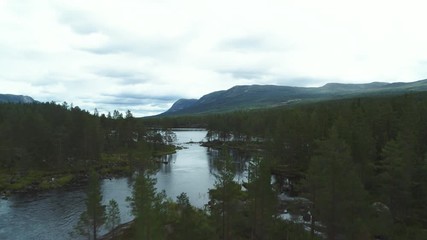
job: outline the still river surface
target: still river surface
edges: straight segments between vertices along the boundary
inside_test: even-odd
[[[8,240],[45,239],[76,239],[69,236],[85,207],[85,186],[64,190],[58,190],[30,195],[15,195],[6,200],[0,200],[0,239]],[[183,192],[187,193],[193,206],[203,208],[208,201],[208,189],[213,187],[215,180],[214,173],[216,172],[215,163],[218,152],[201,146],[198,142],[203,141],[207,131],[191,129],[193,130],[175,130],[177,138],[176,143],[184,148],[167,157],[168,164],[161,164],[160,168],[156,175],[158,191],[165,190],[168,197],[176,200],[176,196]],[[103,201],[106,205],[111,199],[115,199],[119,205],[122,224],[133,219],[125,197],[131,196],[133,181],[132,176],[102,180],[101,186],[103,195]],[[239,171],[237,171],[235,179],[241,182],[245,177],[245,161],[247,157],[234,155],[236,164],[240,165]],[[106,234],[106,229],[101,229],[101,234]]]

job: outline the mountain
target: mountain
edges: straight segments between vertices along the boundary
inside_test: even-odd
[[[32,103],[36,102],[34,99],[28,96],[19,95],[5,94],[0,94],[0,103]]]
[[[190,108],[191,107],[195,104],[196,104],[198,100],[196,99],[179,99],[179,100],[175,102],[172,106],[166,113],[171,114],[177,113],[178,112],[186,108]]]
[[[310,101],[317,101],[366,96],[394,94],[400,94],[417,91],[427,91],[427,80],[415,81],[417,82],[404,83],[400,82],[396,83],[376,82],[364,84],[351,84],[329,83],[321,87],[297,87],[270,85],[250,85],[236,86],[226,90],[213,92],[204,96],[199,99],[180,99],[168,110],[159,116],[171,116],[182,115],[203,114],[248,109],[286,105]]]

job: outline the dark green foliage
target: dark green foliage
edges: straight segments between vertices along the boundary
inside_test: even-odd
[[[0,170],[7,170],[8,174],[25,175],[31,170],[37,170],[49,172],[73,172],[86,171],[91,168],[104,167],[101,157],[103,153],[107,154],[129,152],[143,145],[145,132],[142,121],[134,118],[129,110],[125,118],[121,117],[121,113],[115,112],[115,119],[106,117],[97,113],[93,115],[77,107],[71,107],[66,103],[59,105],[55,103],[34,103],[32,104],[0,104]],[[148,143],[154,146],[158,143]]]
[[[221,153],[219,161],[220,166],[219,171],[215,176],[216,180],[214,188],[209,190],[210,204],[209,202],[210,213],[216,227],[218,235],[224,240],[235,239],[239,235],[239,231],[244,229],[237,227],[241,222],[241,213],[243,210],[241,185],[234,181],[234,177],[235,173],[233,169],[232,159],[229,155],[227,149]]]
[[[81,236],[85,236],[90,240],[91,238],[91,227],[89,223],[89,218],[88,220],[87,212],[85,211],[80,215],[79,220],[74,228],[74,231],[69,233],[69,235],[73,238],[75,238]]]
[[[42,104],[0,104],[0,141],[1,167],[24,172],[30,169],[60,169],[79,166],[85,166],[99,161],[100,153],[103,148],[103,138],[102,131],[99,125],[98,118],[93,116],[77,107],[69,109],[53,103],[46,103]]]
[[[207,138],[212,141],[258,141],[264,143],[265,159],[272,164],[272,170],[277,176],[279,182],[288,177],[293,184],[300,182],[310,176],[312,182],[298,191],[291,185],[292,194],[306,194],[312,199],[320,195],[316,189],[322,189],[320,198],[331,198],[330,191],[322,191],[332,185],[324,183],[333,179],[344,179],[338,182],[343,195],[335,197],[345,199],[347,205],[338,207],[358,209],[360,204],[366,207],[366,216],[357,216],[359,223],[349,224],[347,229],[334,221],[328,219],[325,214],[317,213],[317,220],[329,221],[329,228],[337,229],[338,234],[344,234],[351,238],[359,233],[367,237],[378,235],[398,239],[421,234],[427,229],[427,170],[426,166],[427,140],[427,94],[423,92],[400,95],[363,97],[265,109],[251,110],[191,117],[190,116],[159,119],[157,123],[175,127],[184,126],[206,125],[209,132]],[[371,206],[375,203],[384,204],[389,210],[391,218],[378,223],[373,220],[378,218]],[[329,132],[334,128],[336,144],[344,144],[346,150],[339,154],[329,147],[333,139]],[[344,216],[337,216],[343,223],[351,218]],[[341,173],[330,170],[335,167],[345,172]],[[334,156],[338,159],[346,159],[342,162],[332,161]],[[322,199],[318,204],[327,204]],[[404,84],[392,87],[406,87]],[[383,231],[387,225],[390,231]],[[342,190],[349,188],[355,191]],[[341,87],[331,85],[332,88]]]
[[[213,239],[211,240],[217,239],[216,234],[214,231],[214,228],[211,224],[208,219],[208,215],[200,209],[196,209],[190,205],[188,196],[184,193],[183,193],[177,197],[176,205],[177,207],[178,216],[173,227],[174,231],[169,237],[168,239],[177,240],[196,239],[194,240]]]
[[[156,180],[151,177],[147,172],[140,172],[135,181],[133,189],[132,197],[128,199],[132,208],[132,212],[136,219],[135,225],[137,239],[145,239],[149,240],[153,239],[164,239],[166,234],[164,229],[165,223],[167,206],[165,201],[166,197],[165,192],[157,193],[155,186]]]
[[[97,239],[97,234],[98,230],[105,222],[105,207],[102,203],[102,195],[99,183],[99,176],[95,172],[91,172],[90,176],[88,189],[86,203],[86,211],[89,225],[92,227],[92,233],[93,239]]]
[[[303,230],[301,226],[276,219],[266,169],[270,168],[279,181],[288,178],[292,184],[301,183],[302,188],[296,190],[292,187],[292,193],[307,196],[313,203],[312,209],[313,219],[325,226],[329,238],[360,239],[372,239],[375,235],[392,239],[425,239],[427,233],[427,93],[407,94],[408,95],[350,99],[290,106],[193,117],[188,116],[172,118],[144,119],[149,125],[166,129],[172,127],[206,127],[209,131],[208,140],[240,142],[257,141],[257,146],[263,145],[264,155],[258,167],[250,170],[261,172],[250,177],[247,192],[242,191],[240,184],[233,181],[234,173],[227,154],[223,155],[216,185],[209,193],[211,198],[209,214],[189,207],[186,195],[181,195],[177,204],[178,214],[172,210],[162,194],[156,194],[153,179],[142,173],[136,181],[132,204],[136,220],[135,230],[139,239],[161,239],[165,238],[196,239],[204,235],[216,239],[308,239],[310,233]],[[0,104],[0,167],[5,171],[23,174],[33,169],[86,169],[99,163],[101,153],[126,152],[130,161],[139,153],[148,158],[153,151],[167,150],[166,140],[174,136],[164,136],[158,132],[147,133],[141,121],[128,112],[124,116],[118,112],[98,117],[74,107],[48,103],[26,105]],[[79,225],[85,235],[94,232],[86,227],[92,223],[88,212],[83,215]],[[182,230],[197,222],[202,225],[189,231]],[[136,166],[146,167],[144,164],[130,162]],[[172,229],[176,234],[169,234],[165,229]],[[145,144],[135,144],[146,138]],[[6,181],[2,176],[0,186]]]
[[[86,209],[80,216],[79,222],[75,228],[76,232],[80,235],[86,236],[90,239],[96,240],[99,228],[104,224],[106,219],[105,212],[105,207],[102,203],[102,195],[99,183],[99,177],[96,172],[92,171],[90,174],[89,183],[87,191],[87,195],[85,203]]]
[[[323,141],[318,142],[318,147],[316,152],[312,158],[308,169],[305,184],[307,190],[309,199],[312,200],[312,214],[315,220],[319,220],[326,225],[328,238],[334,240],[339,234],[343,234],[350,239],[361,239],[365,233],[367,226],[367,217],[369,209],[367,202],[367,195],[351,161],[351,156],[349,147],[344,141],[338,138],[335,128],[333,128],[328,139]]]
[[[119,225],[121,221],[120,216],[120,211],[118,205],[118,203],[113,199],[111,199],[106,207],[106,215],[105,224],[107,229],[111,232],[112,232],[112,235],[113,239],[116,235],[115,232],[115,228]]]
[[[274,191],[271,182],[271,176],[269,162],[267,161],[263,161],[259,158],[255,158],[249,163],[250,165],[248,171],[248,182],[246,186],[248,190],[247,193],[247,200],[246,205],[249,218],[249,223],[251,231],[250,235],[252,239],[271,239],[271,233],[274,220],[273,216],[275,216],[277,212],[277,195]]]
[[[405,160],[403,155],[404,151],[403,146],[394,140],[390,140],[385,146],[383,152],[383,159],[381,163],[381,172],[378,176],[379,192],[381,195],[381,199],[386,205],[391,207],[393,215],[396,219],[402,221],[408,214],[409,206],[410,202],[411,174],[410,162]]]

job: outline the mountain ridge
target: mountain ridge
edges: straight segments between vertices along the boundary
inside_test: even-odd
[[[232,111],[245,109],[249,109],[287,105],[308,101],[317,101],[366,96],[375,95],[400,94],[417,91],[427,91],[427,79],[413,82],[397,82],[393,83],[381,82],[375,82],[359,84],[335,83],[328,83],[319,87],[303,87],[270,85],[238,85],[226,90],[216,91],[205,95],[198,99],[179,99],[169,110],[157,116],[171,116],[201,114]]]
[[[0,103],[24,103],[29,104],[27,103],[32,103],[36,102],[32,97],[24,95],[3,94],[0,94]]]

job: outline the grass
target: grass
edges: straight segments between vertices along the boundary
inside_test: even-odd
[[[26,174],[22,176],[18,174],[12,173],[0,172],[0,191],[8,190],[13,192],[14,191],[25,191],[30,189],[35,190],[44,190],[57,188],[62,187],[70,183],[74,178],[74,174],[67,174],[55,172],[35,170],[31,170]]]
[[[61,169],[60,171],[44,170],[32,170],[25,172],[21,172],[16,170],[10,170],[0,169],[0,193],[4,191],[10,192],[46,190],[58,188],[68,185],[76,179],[76,175],[81,174],[88,171],[87,167],[77,167],[72,169]],[[92,167],[96,169],[101,176],[108,177],[114,175],[122,175],[132,172],[132,168],[137,165],[150,163],[146,160],[151,160],[153,157],[176,153],[176,147],[172,145],[163,145],[150,148],[146,146],[142,145],[135,149],[119,152],[121,153],[102,154],[100,160]]]
[[[6,182],[6,187],[9,189],[14,191],[21,190],[28,188],[28,187],[37,185],[44,174],[42,171],[40,171],[30,170],[27,175],[21,176],[11,175],[7,175],[7,178],[13,180],[13,181]]]
[[[39,185],[39,189],[44,190],[59,188],[64,186],[68,184],[74,179],[74,175],[72,174],[67,174],[62,176],[61,176],[58,178],[44,179]]]

